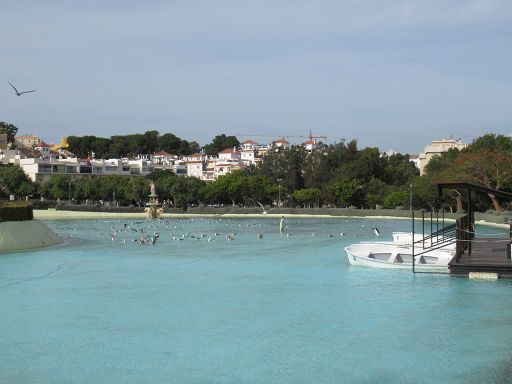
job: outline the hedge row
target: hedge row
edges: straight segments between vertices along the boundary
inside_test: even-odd
[[[31,205],[25,202],[2,202],[0,205],[0,221],[4,222],[7,221],[18,221],[33,220],[33,209]]]
[[[55,210],[75,211],[80,212],[99,212],[122,213],[135,213],[144,212],[145,207],[116,207],[93,205],[69,205],[64,203],[60,203],[55,206]]]

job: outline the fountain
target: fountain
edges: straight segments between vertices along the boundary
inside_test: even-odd
[[[145,208],[145,212],[147,213],[149,219],[156,219],[161,217],[159,216],[163,213],[163,209],[158,207],[159,205],[158,199],[158,195],[156,194],[155,185],[153,181],[151,181],[150,186],[150,201],[147,208]]]

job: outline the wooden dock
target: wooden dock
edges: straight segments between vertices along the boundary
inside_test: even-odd
[[[497,273],[499,278],[512,278],[512,261],[509,257],[508,249],[511,239],[509,238],[475,238],[471,240],[471,245],[470,249],[466,249],[457,262],[455,256],[449,264],[450,273],[454,276],[468,276],[470,272],[474,272]]]

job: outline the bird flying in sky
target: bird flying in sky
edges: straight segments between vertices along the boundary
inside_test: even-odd
[[[25,91],[19,92],[14,85],[9,82],[8,82],[15,91],[17,96],[21,96],[23,94],[33,92],[37,90],[33,89],[35,90]]]

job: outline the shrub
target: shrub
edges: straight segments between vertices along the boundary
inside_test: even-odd
[[[0,205],[0,221],[4,222],[9,221],[16,221],[33,220],[33,210],[31,205],[25,202],[2,202]]]
[[[387,196],[384,202],[384,208],[389,209],[403,209],[404,206],[408,206],[409,196],[408,192],[404,191],[398,191],[392,193]],[[403,208],[397,208],[401,206]]]

